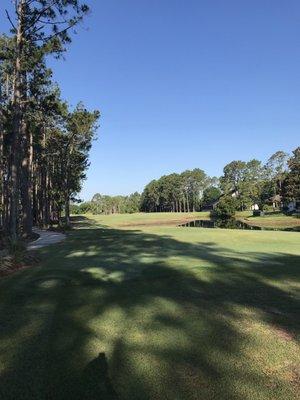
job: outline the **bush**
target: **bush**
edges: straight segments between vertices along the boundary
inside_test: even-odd
[[[225,196],[221,198],[219,202],[215,208],[211,213],[212,217],[219,218],[230,218],[234,216],[238,205],[236,199],[230,196]]]

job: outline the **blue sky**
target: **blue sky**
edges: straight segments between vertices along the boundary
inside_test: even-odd
[[[63,61],[50,62],[54,69],[54,77],[62,88],[63,97],[74,105],[81,100],[89,107],[100,109],[102,116],[97,140],[93,146],[90,158],[91,164],[81,197],[88,200],[95,192],[110,194],[127,194],[136,190],[141,191],[147,182],[164,174],[200,167],[210,175],[220,175],[225,164],[235,159],[247,160],[253,158],[265,160],[277,150],[281,149],[289,152],[300,144],[300,1],[254,0],[250,1],[230,0],[121,0],[88,0],[92,12],[79,29]],[[0,20],[4,23],[4,8],[10,1],[2,0]]]

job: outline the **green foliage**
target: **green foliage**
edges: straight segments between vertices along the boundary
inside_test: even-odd
[[[225,195],[230,195],[231,193],[235,193],[239,203],[239,207],[242,211],[248,208],[254,203],[259,203],[261,197],[264,173],[264,169],[260,161],[253,159],[248,162],[238,161],[233,161],[225,166],[223,171],[224,173],[220,180],[221,182],[221,187]]]
[[[76,215],[85,214],[91,212],[92,212],[92,203],[90,202],[84,202],[80,204],[71,204],[70,207],[70,214]]]
[[[86,204],[86,211],[83,210],[83,212],[91,212],[96,215],[99,214],[130,214],[135,213],[140,211],[141,196],[137,191],[128,196],[112,196],[102,195],[97,193],[93,196],[92,201]]]
[[[203,193],[203,204],[210,204],[219,199],[222,193],[220,189],[218,187],[212,186],[207,188],[206,188]]]
[[[215,208],[212,212],[212,216],[214,217],[221,218],[230,218],[234,216],[237,209],[238,209],[239,203],[236,199],[231,196],[223,196]]]
[[[282,188],[282,184],[286,176],[288,167],[287,163],[288,159],[288,154],[282,151],[277,151],[269,158],[265,166],[265,171],[268,181],[272,184],[273,188],[274,195],[278,194],[281,195]]]
[[[283,194],[285,202],[294,201],[300,203],[300,146],[293,151],[293,156],[288,160],[289,171],[283,183]]]
[[[89,10],[88,6],[79,0],[15,0],[11,16],[7,10],[8,22],[12,25],[11,36],[1,35],[0,40],[0,167],[1,174],[0,193],[5,207],[0,203],[1,219],[5,232],[15,238],[22,233],[30,237],[33,224],[48,226],[53,220],[57,223],[64,207],[67,223],[69,202],[81,189],[81,184],[88,166],[88,155],[99,117],[98,111],[89,112],[81,103],[73,110],[69,110],[67,104],[61,100],[59,90],[51,80],[52,72],[47,66],[48,56],[60,57],[66,49],[66,45],[71,42],[71,32]],[[3,180],[3,175],[9,178]]]
[[[145,188],[142,195],[141,207],[143,211],[151,212],[174,211],[195,211],[200,210],[203,200],[203,191],[214,183],[216,178],[209,178],[204,171],[198,168],[191,170],[187,170],[179,174],[174,173],[172,174],[163,176],[157,180],[152,180]]]

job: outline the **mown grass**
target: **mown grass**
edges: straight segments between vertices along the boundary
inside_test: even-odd
[[[266,215],[258,217],[257,216],[253,217],[251,212],[246,212],[244,213],[240,213],[236,216],[240,217],[250,224],[267,228],[284,229],[291,228],[295,230],[300,230],[300,218],[293,215],[287,215],[280,212],[268,213]]]
[[[189,221],[197,219],[210,219],[210,212],[205,212],[175,213],[144,213],[128,214],[97,215],[95,216],[91,214],[86,216],[92,219],[101,222],[102,220],[107,224],[111,226],[120,228],[124,227],[129,228],[132,226],[151,226],[149,225],[157,226],[161,225],[174,226]],[[300,230],[300,219],[292,215],[288,215],[278,212],[270,213],[260,217],[253,217],[252,212],[250,211],[236,212],[236,218],[244,221],[252,225],[255,225],[267,228],[279,228],[277,229],[293,228],[296,230]]]
[[[77,227],[70,233],[66,242],[40,250],[41,266],[16,273],[0,280],[0,399],[55,399],[188,400],[192,399],[249,400],[286,400],[297,399],[299,394],[299,297],[300,233],[187,228],[159,225],[139,225],[146,218],[155,220],[160,217],[156,215],[98,216],[92,220],[87,218],[77,219]]]
[[[98,222],[102,221],[106,224],[113,227],[126,227],[135,226],[133,227],[142,226],[155,226],[162,225],[175,226],[181,223],[197,219],[210,219],[210,212],[201,212],[179,213],[165,212],[163,213],[144,213],[122,214],[98,215],[87,214],[86,216],[91,219]]]

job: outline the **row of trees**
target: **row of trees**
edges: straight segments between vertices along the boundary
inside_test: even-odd
[[[183,212],[196,211],[200,209],[204,202],[210,202],[218,198],[221,194],[221,190],[217,187],[218,179],[208,177],[205,172],[199,169],[187,170],[180,174],[172,174],[160,177],[160,179],[151,181],[145,188],[142,194],[136,192],[128,196],[111,196],[95,194],[90,202],[86,202],[79,205],[75,204],[72,205],[72,212],[80,214],[82,212],[91,212],[95,214],[132,213],[141,211],[148,212],[170,211],[177,212]]]
[[[69,203],[80,190],[88,163],[88,155],[95,132],[99,115],[98,111],[88,111],[81,102],[72,110],[61,98],[59,88],[52,81],[52,71],[47,67],[46,60],[52,55],[59,59],[66,50],[65,46],[71,41],[69,31],[77,25],[88,11],[88,7],[77,0],[14,0],[12,13],[6,12],[11,28],[11,35],[0,35],[0,226],[5,233],[13,238],[20,235],[31,236],[33,224],[47,226],[53,221],[58,222],[64,208],[67,225],[69,221]]]
[[[198,211],[204,208],[210,208],[218,202],[220,215],[232,214],[237,210],[246,210],[256,203],[261,209],[268,205],[281,207],[289,202],[295,202],[300,201],[300,148],[296,148],[291,157],[283,151],[279,151],[272,155],[265,164],[258,160],[254,159],[247,162],[238,160],[231,162],[224,167],[223,174],[220,178],[210,177],[201,169],[188,170],[179,174],[175,173],[164,176],[147,184],[142,194],[135,193],[129,196],[104,196],[96,193],[91,202],[84,203],[73,207],[73,212],[79,213],[86,212],[91,212],[95,214],[128,213],[141,211],[148,212],[181,212]]]
[[[248,162],[240,161],[233,161],[225,166],[223,171],[223,175],[220,179],[220,187],[225,197],[232,197],[233,194],[235,198],[236,209],[245,210],[255,203],[262,209],[265,205],[270,204],[274,206],[282,207],[290,202],[295,202],[300,200],[299,191],[299,184],[300,174],[296,166],[299,168],[299,156],[300,148],[296,148],[291,157],[286,153],[282,151],[278,151],[271,156],[264,165],[258,160],[254,159]]]
[[[295,202],[297,206],[300,210],[300,146],[293,151],[293,156],[288,160],[288,164],[289,170],[283,182],[282,188],[283,190],[283,194],[285,201],[291,201]]]
[[[151,181],[144,189],[141,200],[141,210],[154,212],[159,211],[197,211],[210,206],[221,197],[223,202],[227,201],[237,210],[245,210],[255,204],[262,208],[269,204],[281,207],[291,201],[300,201],[299,188],[300,173],[297,167],[299,160],[299,148],[297,148],[291,157],[283,151],[278,151],[271,156],[265,164],[255,158],[247,162],[239,160],[232,161],[223,168],[223,175],[219,178],[209,178],[202,169],[196,169],[179,174],[163,175],[160,179]]]
[[[110,214],[121,213],[119,214],[128,213],[135,213],[140,211],[141,195],[137,192],[136,192],[128,196],[113,196],[97,194],[94,195],[91,201],[78,204],[72,204],[71,208],[71,212],[74,214],[90,213],[95,214]]]
[[[196,211],[200,209],[203,203],[203,198],[205,198],[205,192],[208,188],[212,187],[218,183],[218,178],[211,178],[202,170],[197,168],[192,170],[187,170],[179,174],[175,173],[163,176],[157,180],[152,180],[145,188],[142,194],[141,203],[141,210],[148,212],[162,212],[160,211],[185,212]]]

